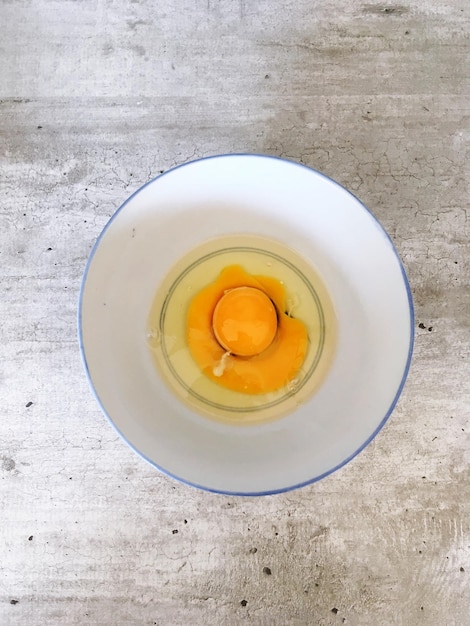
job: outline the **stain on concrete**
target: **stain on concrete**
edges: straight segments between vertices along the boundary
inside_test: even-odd
[[[324,536],[325,535],[328,533],[328,527],[323,527],[322,525],[320,528],[312,533],[311,538],[313,539]]]
[[[399,16],[409,12],[409,8],[405,6],[401,5],[386,5],[380,4],[376,5],[368,4],[362,7],[362,12],[366,14],[387,15],[392,15]]]
[[[134,30],[139,26],[143,26],[147,24],[147,22],[143,20],[127,20],[127,22],[126,22],[129,29],[130,30]]]
[[[132,46],[132,48],[131,48],[137,55],[141,57],[145,56],[146,52],[146,50],[143,46],[137,45],[136,46]]]
[[[108,42],[106,43],[104,43],[102,47],[102,55],[106,57],[111,55],[114,51],[114,47],[112,43]]]
[[[16,464],[14,460],[8,457],[2,456],[4,457],[0,457],[2,460],[2,469],[8,472],[10,472],[14,470],[16,466]]]

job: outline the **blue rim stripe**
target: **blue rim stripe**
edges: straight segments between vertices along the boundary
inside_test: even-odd
[[[310,485],[328,476],[343,467],[367,447],[385,425],[393,411],[403,390],[410,368],[414,344],[414,331],[415,321],[413,300],[410,286],[403,263],[390,236],[373,213],[352,193],[339,183],[322,173],[304,164],[275,156],[253,153],[229,153],[205,157],[187,162],[177,166],[150,180],[134,192],[115,212],[108,221],[98,237],[88,258],[80,288],[78,307],[78,336],[80,353],[87,379],[93,394],[102,411],[114,429],[133,451],[163,474],[183,484],[213,493],[234,496],[263,496],[284,493]],[[397,391],[386,414],[376,429],[361,446],[343,461],[324,473],[303,482],[283,488],[258,492],[242,492],[218,490],[183,479],[155,463],[138,450],[134,446],[117,427],[105,409],[92,382],[84,349],[82,329],[82,316],[83,296],[88,273],[95,254],[104,236],[114,220],[132,199],[146,187],[162,177],[180,168],[202,161],[229,157],[250,157],[270,159],[281,161],[312,171],[355,198],[374,220],[390,244],[399,264],[407,294],[410,314],[410,337],[408,355],[402,378]]]

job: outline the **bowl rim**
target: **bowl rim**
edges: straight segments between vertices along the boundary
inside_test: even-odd
[[[382,429],[390,417],[395,408],[404,388],[410,369],[414,345],[414,336],[415,318],[414,307],[410,284],[402,261],[390,236],[378,219],[366,205],[349,190],[333,179],[312,167],[294,160],[267,154],[235,152],[216,154],[191,160],[173,167],[151,179],[142,185],[127,198],[116,210],[106,223],[96,240],[89,254],[81,281],[79,293],[77,322],[78,330],[78,340],[81,359],[90,388],[98,405],[110,424],[127,445],[140,457],[161,473],[183,484],[211,493],[234,496],[265,496],[286,493],[316,483],[337,471],[347,464],[368,446]],[[92,380],[85,353],[82,322],[82,310],[84,293],[88,274],[96,252],[112,223],[131,200],[145,188],[164,176],[178,169],[203,161],[235,157],[250,157],[275,160],[306,169],[325,179],[354,198],[359,204],[372,218],[391,247],[398,261],[407,295],[410,320],[410,334],[407,358],[402,377],[396,393],[387,411],[377,427],[365,441],[351,454],[332,468],[310,479],[285,487],[263,491],[247,491],[239,492],[208,487],[177,476],[149,458],[135,447],[118,428],[102,404]]]

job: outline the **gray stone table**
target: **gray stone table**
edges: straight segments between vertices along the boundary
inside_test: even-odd
[[[1,626],[276,625],[470,625],[470,386],[469,55],[470,7],[467,0],[401,0],[401,4],[351,0],[2,0],[0,7],[0,477],[0,622]],[[416,306],[416,347],[409,380],[392,418],[372,444],[350,464],[318,484],[280,496],[247,499],[206,494],[167,479],[137,457],[113,431],[95,403],[82,370],[76,336],[77,297],[85,261],[103,225],[127,196],[161,171],[199,156],[235,150],[286,156],[319,169],[357,193],[387,228],[401,255],[410,278]]]

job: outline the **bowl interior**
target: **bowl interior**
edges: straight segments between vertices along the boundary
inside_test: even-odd
[[[82,288],[80,308],[80,337],[83,357],[90,381],[103,410],[128,443],[150,462],[179,479],[212,490],[233,493],[266,493],[288,489],[320,478],[345,463],[370,441],[389,416],[403,385],[409,363],[412,344],[412,305],[407,280],[393,245],[381,226],[357,199],[333,181],[304,166],[278,159],[253,155],[230,155],[200,160],[175,169],[145,185],[118,210],[103,231],[90,257]],[[335,358],[326,380],[316,394],[287,417],[265,424],[242,427],[218,423],[191,412],[168,389],[153,365],[146,341],[146,321],[156,289],[174,263],[193,248],[212,238],[232,234],[257,234],[291,247],[313,265],[327,287],[335,307],[338,323],[338,344]]]

